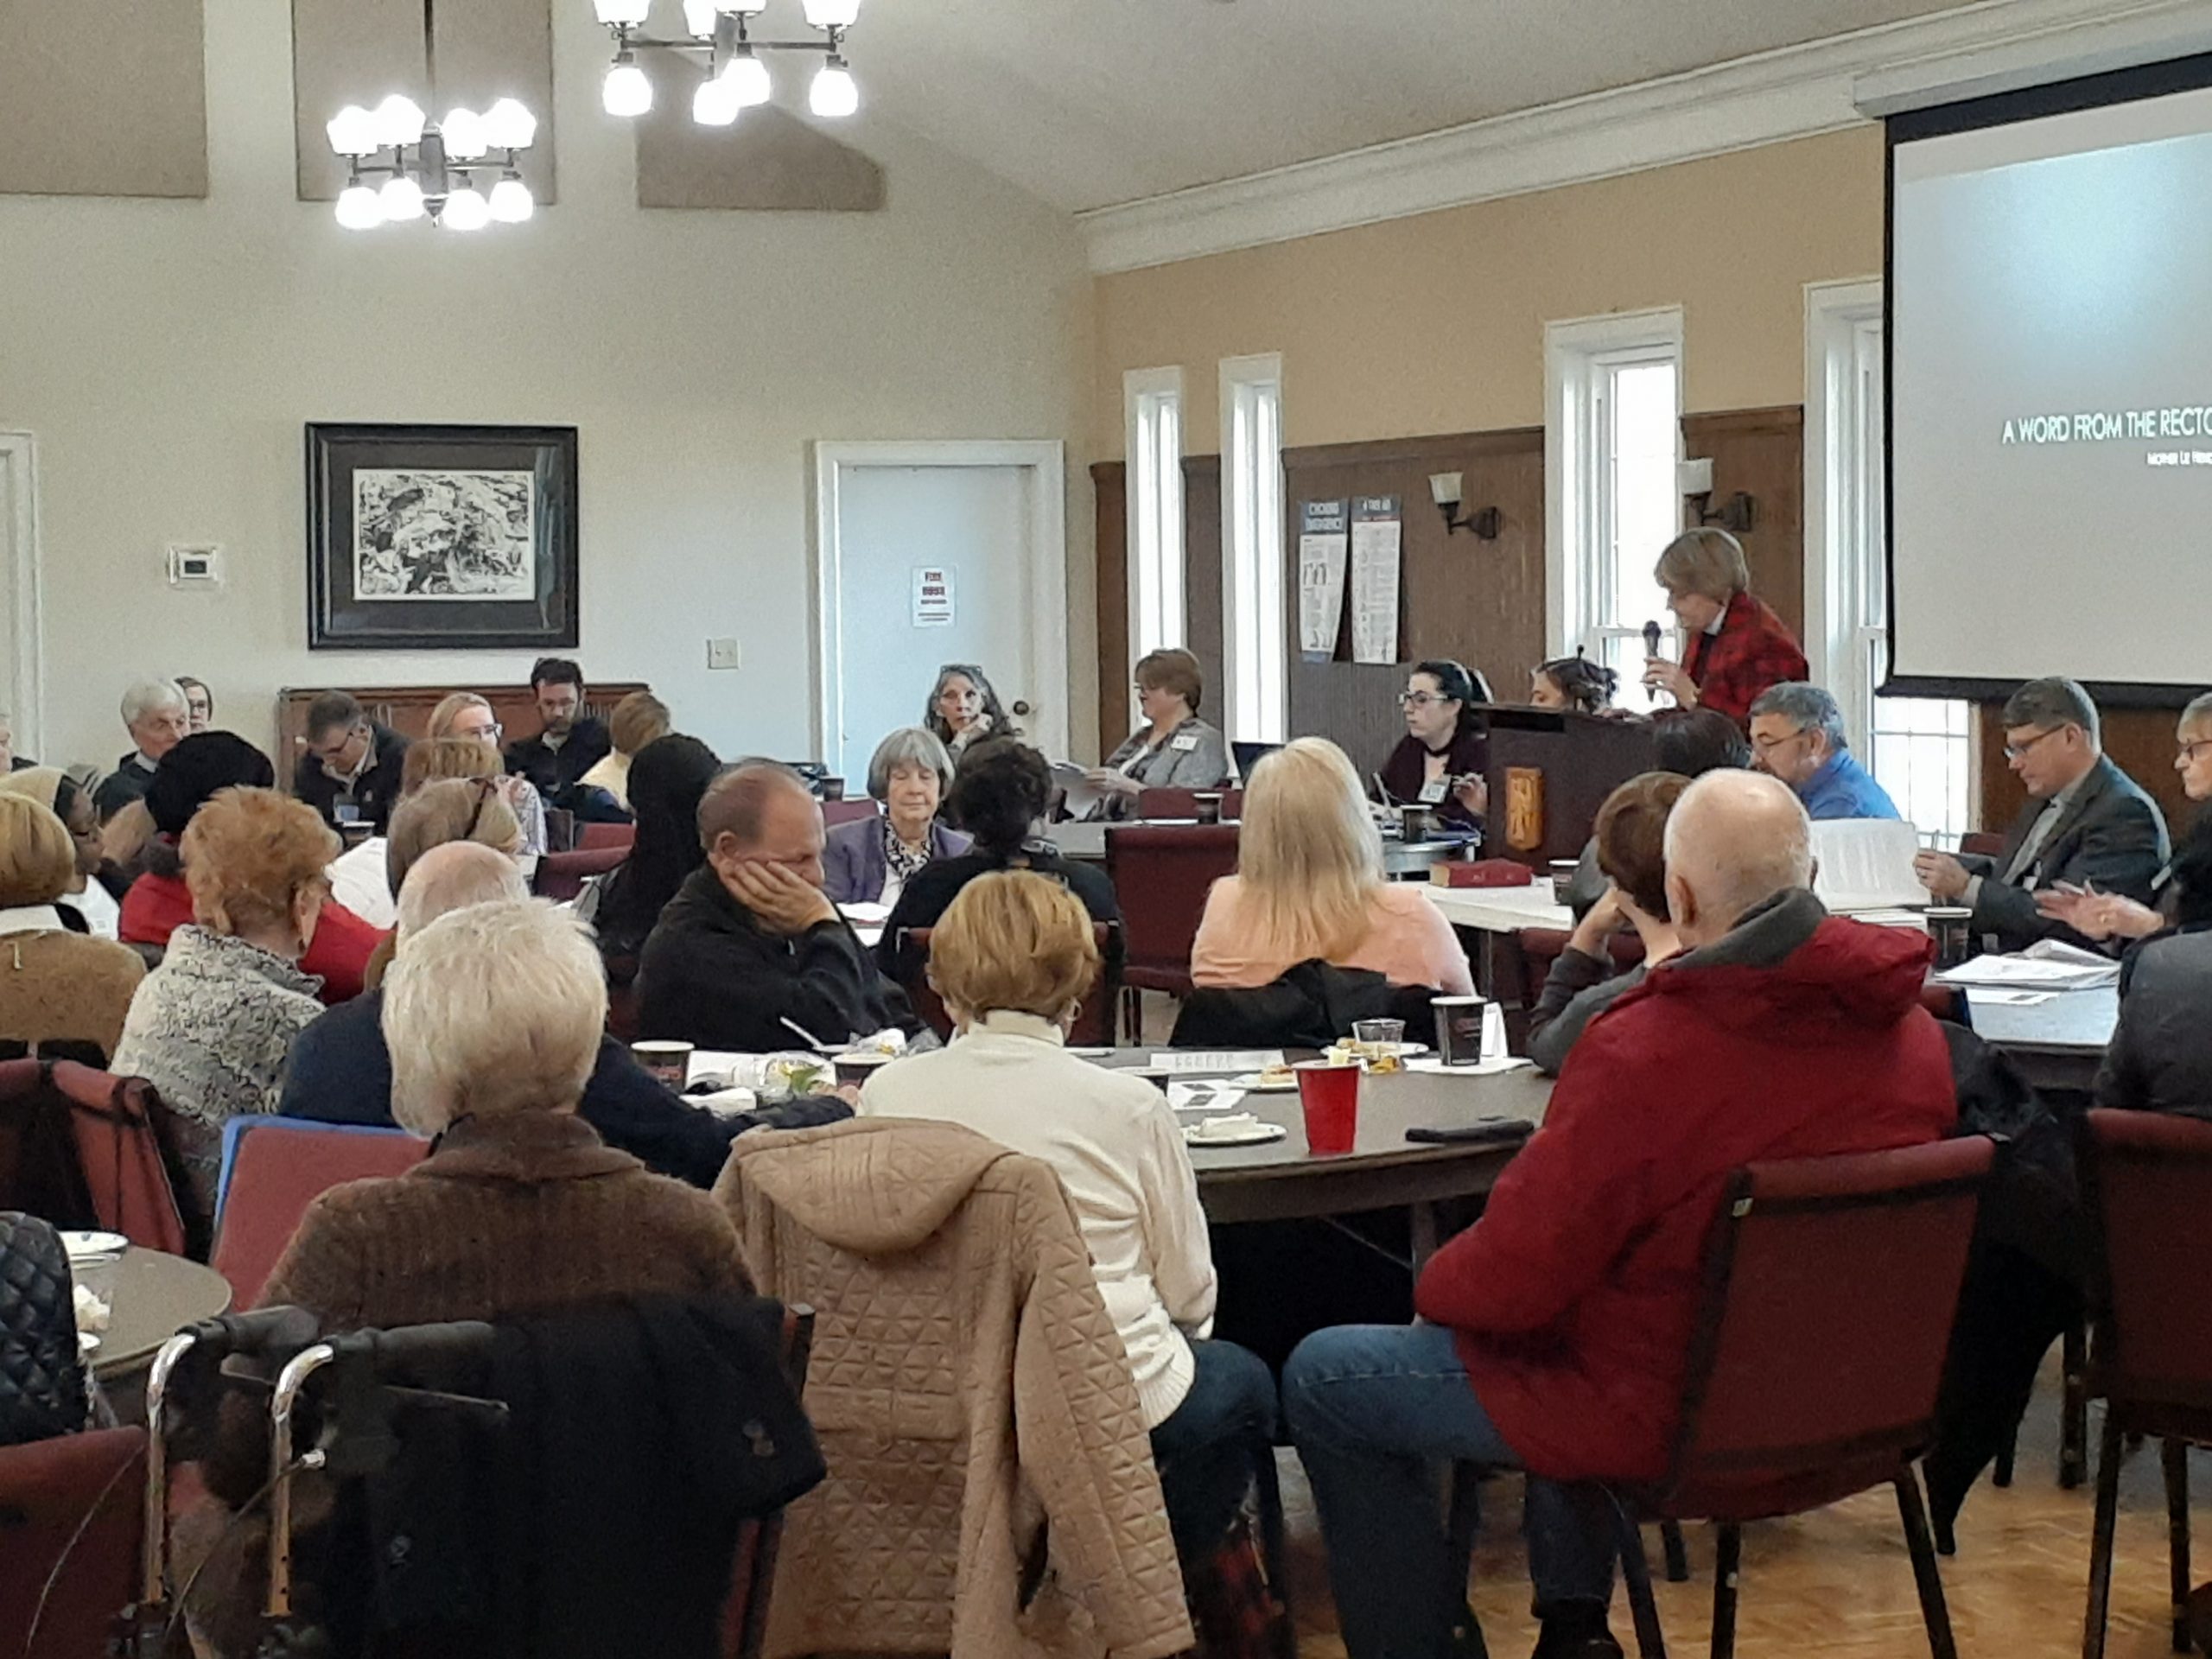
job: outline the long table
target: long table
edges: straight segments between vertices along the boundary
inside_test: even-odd
[[[2090,1089],[2117,1024],[2119,997],[2116,986],[2056,993],[2046,1001],[2026,1005],[1993,1003],[1968,991],[1970,1024],[1978,1035],[2013,1058],[2028,1081],[2039,1088],[2086,1094]]]

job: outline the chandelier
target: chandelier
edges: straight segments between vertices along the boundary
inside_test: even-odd
[[[372,109],[349,104],[326,124],[333,151],[350,162],[348,182],[337,199],[334,214],[341,226],[356,231],[425,218],[446,230],[476,231],[492,223],[519,223],[532,217],[535,202],[518,170],[518,156],[534,142],[537,119],[517,99],[503,96],[481,113],[457,105],[434,124],[410,98],[394,92]],[[434,0],[423,0],[426,81],[433,105],[436,88]],[[480,188],[479,175],[498,175],[487,191]]]
[[[792,52],[819,54],[824,60],[810,81],[809,108],[817,118],[833,119],[851,116],[859,108],[859,92],[842,51],[844,34],[856,20],[861,0],[802,0],[805,22],[823,36],[818,40],[755,40],[750,33],[753,20],[767,9],[768,0],[684,0],[683,11],[690,40],[663,40],[643,35],[652,0],[594,0],[595,13],[615,42],[615,55],[603,83],[602,101],[607,114],[625,118],[642,116],[652,108],[653,86],[636,58],[645,49],[683,54],[702,65],[707,73],[693,95],[692,117],[702,126],[729,126],[745,108],[768,103],[774,87],[764,54]]]

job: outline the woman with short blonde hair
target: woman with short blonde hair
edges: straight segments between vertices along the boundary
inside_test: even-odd
[[[1201,1338],[1214,1315],[1217,1281],[1189,1155],[1166,1098],[1147,1080],[1092,1065],[1064,1048],[1065,1030],[1099,968],[1090,914],[1062,882],[1031,870],[979,874],[962,887],[931,931],[930,976],[959,1025],[948,1047],[883,1065],[862,1090],[861,1115],[931,1119],[959,1124],[1053,1168],[1075,1209],[1103,1301],[1121,1335],[1152,1442],[1173,1535],[1186,1564],[1203,1560],[1222,1543],[1259,1457],[1271,1456],[1275,1402],[1271,1375],[1256,1356],[1231,1344]]]
[[[491,703],[479,694],[458,690],[447,696],[434,708],[425,734],[430,739],[471,739],[489,748],[492,755],[492,775],[500,777],[502,791],[522,830],[523,842],[518,858],[527,880],[549,847],[545,802],[531,779],[508,771],[500,743],[505,731]]]
[[[1668,604],[1688,644],[1681,664],[1655,655],[1648,659],[1642,682],[1647,688],[1668,692],[1681,709],[1710,708],[1746,728],[1752,702],[1773,684],[1808,679],[1808,662],[1797,640],[1771,608],[1750,593],[1750,574],[1743,546],[1732,533],[1714,527],[1700,526],[1678,536],[1661,552],[1654,577],[1669,595]]]
[[[325,870],[339,851],[339,838],[312,808],[264,787],[231,787],[216,794],[193,814],[179,845],[195,921],[173,930],[162,963],[146,976],[131,1004],[113,1060],[114,1070],[150,1080],[169,1110],[196,1213],[188,1223],[203,1230],[211,1221],[223,1125],[233,1116],[274,1111],[285,1056],[294,1035],[321,1013],[320,981],[297,966],[315,933],[329,889]]]
[[[1198,987],[1246,988],[1268,984],[1299,963],[1319,958],[1334,966],[1382,971],[1393,982],[1467,995],[1472,988],[1467,961],[1449,925],[1419,884],[1394,884],[1385,880],[1380,834],[1364,800],[1357,775],[1343,750],[1323,738],[1300,738],[1261,760],[1246,787],[1236,874],[1215,882],[1192,948],[1192,978]]]
[[[118,1046],[130,1004],[145,970],[137,953],[111,940],[92,938],[69,929],[58,906],[79,877],[79,844],[60,818],[28,793],[0,792],[0,1037],[31,1045],[63,1040],[96,1045],[104,1063]]]

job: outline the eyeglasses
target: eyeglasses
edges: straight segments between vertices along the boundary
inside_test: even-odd
[[[1802,729],[1784,736],[1753,736],[1751,740],[1752,746],[1757,752],[1762,754],[1770,753],[1785,745],[1806,737],[1808,734],[1807,730]]]
[[[2194,764],[2199,757],[2199,752],[2212,747],[2212,737],[2181,742],[2178,746],[2178,751],[2182,758],[2188,763]]]
[[[334,762],[353,745],[357,738],[365,735],[364,728],[357,727],[350,729],[333,744],[319,747],[310,745],[308,752],[319,760],[325,762]]]
[[[474,780],[478,791],[477,803],[467,826],[461,838],[464,842],[474,841],[490,801],[499,791],[499,780],[492,777]]]
[[[1457,702],[1457,699],[1425,692],[1401,693],[1397,700],[1401,709],[1424,709],[1431,706]]]
[[[2066,729],[2065,725],[2049,728],[2018,744],[2007,743],[2005,747],[2005,753],[2009,760],[2023,759],[2040,743]]]
[[[497,746],[504,735],[504,724],[494,721],[487,725],[471,730],[456,732],[452,734],[458,738],[473,738]]]

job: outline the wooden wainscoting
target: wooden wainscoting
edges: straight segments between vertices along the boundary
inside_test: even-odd
[[[1803,417],[1802,406],[1789,405],[1684,416],[1681,422],[1685,457],[1712,459],[1713,466],[1713,507],[1715,511],[1736,492],[1749,493],[1755,503],[1753,529],[1738,537],[1745,547],[1754,594],[1766,602],[1802,643],[1805,616],[1802,479]]]
[[[426,687],[325,687],[288,689],[278,692],[276,762],[280,780],[287,780],[304,748],[307,711],[313,700],[331,690],[346,690],[357,698],[370,719],[412,739],[424,734],[432,709],[447,696],[456,691],[469,691],[487,700],[505,728],[503,741],[510,742],[534,735],[541,728],[531,687],[442,684]],[[622,696],[651,688],[640,683],[594,683],[588,685],[584,715],[605,720]]]
[[[2178,836],[2196,810],[2187,799],[2174,766],[2177,709],[2117,709],[2101,711],[2102,741],[2113,762],[2152,795],[2164,814],[2170,831]],[[2005,760],[2001,702],[1981,704],[1977,710],[1975,737],[1980,779],[1979,828],[2003,831],[2027,802],[2025,792]]]

